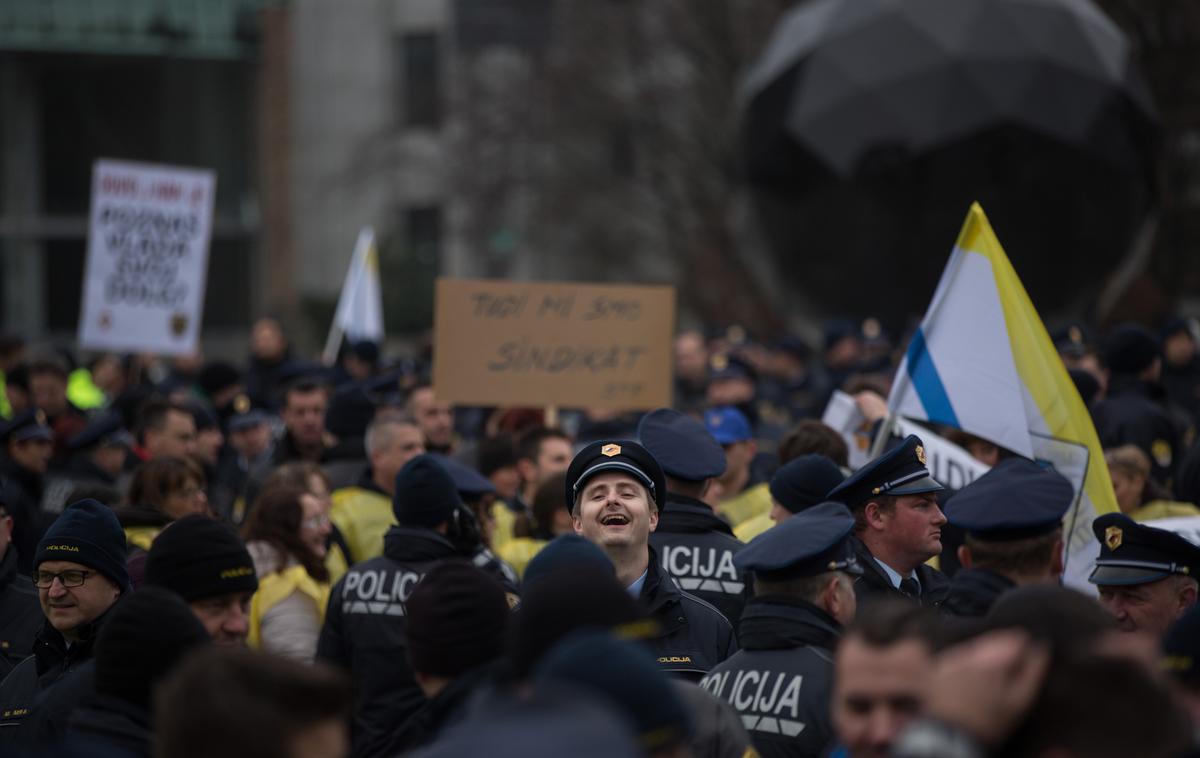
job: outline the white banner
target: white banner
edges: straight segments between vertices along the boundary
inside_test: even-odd
[[[928,469],[935,480],[952,490],[962,489],[990,468],[971,456],[967,451],[924,427],[900,417],[896,422],[896,431],[902,437],[913,433],[922,439]],[[835,391],[821,421],[836,430],[846,439],[849,449],[849,463],[851,468],[856,470],[868,461],[872,427],[859,411],[853,397],[840,391]]]
[[[78,337],[81,347],[92,349],[184,355],[195,349],[201,325],[216,182],[215,172],[101,159],[94,166],[88,246]]]

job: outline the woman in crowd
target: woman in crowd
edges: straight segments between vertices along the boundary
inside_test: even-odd
[[[330,481],[323,467],[310,461],[294,461],[277,467],[264,481],[263,487],[268,488],[286,485],[304,490],[316,498],[321,506],[323,514],[329,516],[332,506]],[[343,537],[335,524],[331,523],[329,535],[326,544],[325,564],[330,573],[330,584],[336,583],[350,566],[347,557],[350,553]]]
[[[115,510],[125,530],[132,555],[149,550],[151,544],[165,525],[177,519],[196,513],[207,514],[209,510],[205,490],[205,480],[201,466],[192,459],[165,457],[147,461],[135,469],[130,484],[126,505]]]
[[[300,661],[311,661],[314,656],[330,588],[330,574],[325,565],[326,543],[331,527],[327,511],[316,497],[302,488],[282,484],[262,487],[242,536],[255,563],[260,586],[251,601],[249,645]]]
[[[1168,490],[1151,477],[1151,461],[1144,451],[1132,444],[1105,450],[1105,459],[1109,470],[1118,504],[1122,512],[1139,522],[1165,518],[1200,515],[1200,510],[1193,504],[1173,501]]]

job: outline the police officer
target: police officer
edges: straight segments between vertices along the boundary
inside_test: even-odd
[[[666,502],[660,514],[657,528],[650,536],[650,544],[657,550],[662,566],[677,582],[682,589],[712,604],[734,624],[739,619],[750,591],[743,572],[735,567],[733,557],[745,545],[735,537],[728,524],[714,514],[711,507],[701,499],[713,479],[725,471],[725,452],[700,421],[673,410],[664,408],[650,412],[640,422],[638,432],[641,443],[660,464],[666,477]]]
[[[950,523],[966,531],[965,542],[957,550],[962,569],[953,576],[942,611],[954,616],[976,617],[985,615],[999,596],[1009,590],[1021,585],[1058,581],[1063,569],[1063,517],[1075,499],[1073,486],[1058,473],[1023,458],[1010,458],[1004,460],[953,496],[946,504],[946,516]]]
[[[856,580],[855,587],[859,600],[887,595],[915,599],[923,605],[938,605],[945,597],[949,583],[942,573],[926,565],[925,561],[941,552],[941,527],[947,522],[935,499],[935,494],[945,488],[932,478],[927,468],[923,444],[917,435],[910,435],[897,446],[871,461],[829,493],[828,499],[847,504],[855,518],[854,545],[864,573]]]
[[[596,441],[579,452],[569,465],[565,483],[566,502],[570,505],[574,530],[600,547],[615,567],[617,580],[638,600],[651,618],[659,624],[658,634],[648,641],[660,667],[696,679],[737,650],[731,624],[712,605],[681,590],[662,568],[656,551],[648,542],[659,521],[659,504],[666,501],[666,481],[662,469],[652,455],[636,441]]]
[[[318,657],[338,664],[349,671],[354,681],[353,754],[358,758],[380,758],[391,755],[389,744],[393,730],[422,706],[424,699],[407,658],[405,636],[405,603],[417,583],[435,564],[451,559],[467,559],[447,536],[463,507],[450,474],[432,457],[424,453],[409,460],[396,475],[393,509],[398,525],[391,528],[384,537],[383,555],[355,565],[333,587],[317,650]]]
[[[13,517],[14,523],[12,539],[17,548],[19,571],[28,574],[32,569],[32,558],[39,540],[49,523],[40,506],[44,493],[45,477],[53,453],[54,433],[42,409],[32,408],[17,415],[0,429],[0,485],[9,515]]]
[[[44,511],[59,513],[75,492],[86,488],[95,493],[108,492],[112,502],[117,502],[119,480],[134,439],[124,427],[123,418],[117,413],[109,410],[92,418],[83,429],[69,440],[66,447],[70,454],[65,471],[58,475],[51,475],[48,479],[42,503]]]
[[[739,566],[754,573],[755,595],[748,603],[738,628],[742,650],[715,668],[702,681],[702,685],[734,706],[752,737],[756,750],[764,757],[821,755],[834,738],[829,715],[834,650],[844,625],[853,619],[857,607],[852,578],[862,573],[851,542],[855,519],[841,503],[826,502],[805,510],[752,541],[736,558]]]
[[[11,540],[13,521],[0,497],[0,682],[16,664],[32,653],[34,639],[43,622],[37,591],[27,577],[17,573],[17,554]]]
[[[1162,639],[1171,624],[1197,603],[1197,578],[1200,574],[1200,548],[1173,532],[1140,524],[1121,513],[1107,513],[1093,520],[1093,530],[1100,545],[1100,553],[1089,581],[1098,586],[1101,604],[1114,615],[1121,631],[1147,635],[1156,640]]]

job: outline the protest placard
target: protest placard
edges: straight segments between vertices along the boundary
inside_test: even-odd
[[[436,285],[433,380],[436,397],[446,402],[472,405],[601,407],[623,409],[645,409],[671,405],[671,348],[674,326],[675,293],[672,287],[442,279]]]
[[[216,181],[215,172],[101,159],[94,164],[87,260],[83,286],[78,337],[81,346],[88,349],[183,354],[195,350],[201,324]]]

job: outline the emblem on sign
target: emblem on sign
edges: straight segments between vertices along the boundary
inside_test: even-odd
[[[171,333],[176,337],[182,337],[186,331],[188,324],[188,317],[182,313],[176,313],[171,317],[170,324]]]
[[[40,426],[45,426],[48,424],[47,417],[45,413],[42,409],[38,408],[36,411],[35,416],[36,423]]]
[[[1113,526],[1106,529],[1104,541],[1110,551],[1114,551],[1122,545],[1123,537],[1123,532],[1121,528]]]
[[[613,457],[621,453],[621,447],[614,443],[610,443],[603,446],[601,450],[601,454],[608,457]]]
[[[926,463],[926,457],[924,449],[920,444],[915,447],[915,453],[918,460],[920,464],[925,465]]]
[[[247,413],[251,407],[251,402],[248,396],[244,394],[240,394],[233,400],[233,408],[236,413],[241,414]]]

